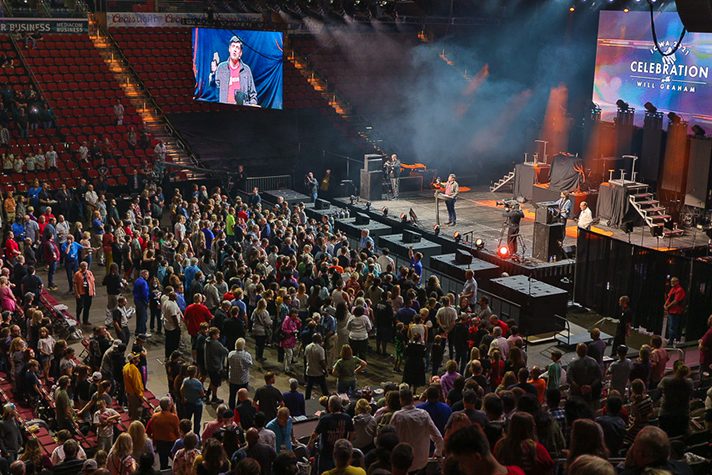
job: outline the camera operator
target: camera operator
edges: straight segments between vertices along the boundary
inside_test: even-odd
[[[507,218],[507,244],[511,254],[516,254],[518,249],[517,244],[517,238],[520,232],[520,223],[524,215],[520,208],[520,204],[514,200],[510,200],[504,203],[505,206],[503,215]]]

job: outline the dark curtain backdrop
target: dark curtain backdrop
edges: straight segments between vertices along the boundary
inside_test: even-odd
[[[282,109],[283,99],[283,37],[282,32],[242,30],[227,30],[200,28],[195,28],[192,33],[193,45],[193,68],[196,80],[194,99],[212,102],[219,102],[217,87],[211,87],[209,81],[210,67],[214,52],[218,52],[221,62],[229,58],[228,47],[230,38],[235,35],[243,40],[243,51],[242,60],[251,69],[257,92],[259,105],[264,108]]]
[[[578,157],[570,157],[562,155],[555,155],[551,166],[550,185],[550,189],[558,191],[572,191],[578,188],[579,182],[579,175],[575,168],[583,166],[583,160]]]
[[[686,325],[686,337],[688,341],[699,338],[705,330],[707,317],[710,313],[709,304],[712,298],[712,265],[683,256],[642,247],[592,232],[580,230],[577,245],[575,289],[575,300],[585,306],[593,309],[606,316],[616,317],[619,296],[629,295],[634,313],[634,323],[658,334],[662,331],[662,310],[666,289],[667,276],[678,276],[684,288],[688,291]]]

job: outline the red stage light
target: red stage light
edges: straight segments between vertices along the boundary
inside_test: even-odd
[[[510,257],[510,251],[508,247],[503,245],[499,247],[497,252],[498,252],[499,257],[505,259]]]

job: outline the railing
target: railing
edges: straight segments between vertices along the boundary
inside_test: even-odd
[[[133,80],[137,83],[138,87],[150,102],[150,107],[155,110],[160,120],[162,120],[167,131],[175,140],[178,147],[184,151],[194,166],[201,167],[202,165],[197,155],[193,152],[180,132],[172,126],[166,115],[150,93],[138,74],[133,68],[118,44],[108,30],[104,28],[97,29],[97,35],[102,34],[112,45],[118,57],[113,57],[122,63],[125,68],[131,73]]]
[[[264,190],[283,189],[285,188],[290,189],[292,188],[292,175],[273,175],[275,176],[253,177],[247,177],[246,182],[246,189],[241,191],[247,192],[255,187],[262,191]]]

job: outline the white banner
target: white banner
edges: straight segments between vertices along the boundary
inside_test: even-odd
[[[150,12],[106,12],[107,23],[107,27],[111,28],[124,27],[184,27],[189,28],[193,26],[183,24],[184,20],[205,20],[205,14],[197,13],[172,13]],[[230,14],[222,13],[215,15],[215,21],[240,21],[253,22],[262,20],[262,14]]]

